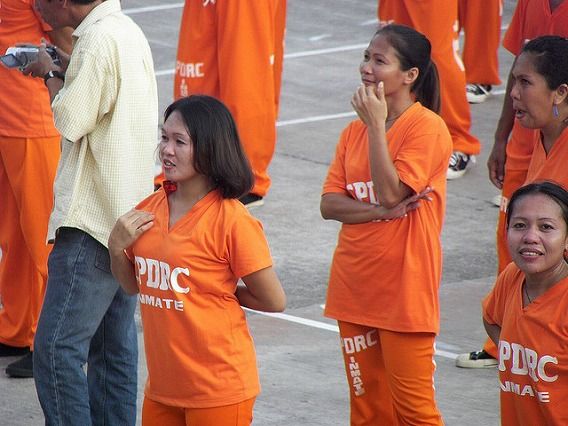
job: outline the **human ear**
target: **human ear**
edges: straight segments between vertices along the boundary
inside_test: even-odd
[[[405,83],[409,85],[412,85],[417,79],[419,75],[419,71],[417,67],[413,67],[406,71]]]
[[[561,84],[555,91],[554,100],[554,104],[557,105],[562,104],[560,103],[565,102],[568,97],[568,84]]]

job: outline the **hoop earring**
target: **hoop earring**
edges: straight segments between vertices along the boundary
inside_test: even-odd
[[[553,104],[552,110],[553,112],[554,117],[558,117],[559,115],[559,113],[558,108],[556,104]]]

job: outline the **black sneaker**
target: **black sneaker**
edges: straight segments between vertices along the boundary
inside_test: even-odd
[[[479,350],[481,351],[476,351],[459,355],[456,359],[456,366],[463,368],[490,368],[494,367],[498,365],[498,361],[488,353],[484,350]]]
[[[258,206],[260,206],[264,204],[263,197],[260,196],[252,193],[249,193],[239,198],[239,201],[243,204],[248,208]]]
[[[15,378],[33,378],[33,352],[29,352],[18,360],[12,363],[7,366],[5,371],[8,376]]]
[[[475,156],[471,155],[458,151],[454,151],[450,158],[449,165],[447,171],[447,179],[450,180],[461,178],[465,173],[468,165],[475,162]]]
[[[19,347],[11,346],[6,344],[0,343],[0,357],[19,356],[25,355],[29,352],[29,348],[27,347]]]
[[[487,100],[491,93],[492,87],[491,85],[486,85],[471,83],[466,84],[466,95],[468,102],[472,104],[476,104],[484,102]]]

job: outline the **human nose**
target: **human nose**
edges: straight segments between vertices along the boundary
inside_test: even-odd
[[[530,226],[526,228],[524,233],[523,234],[523,242],[528,243],[533,243],[537,242],[538,238],[538,229],[534,226]]]
[[[362,61],[360,65],[360,70],[361,74],[367,74],[371,73],[371,69],[368,61]]]
[[[164,140],[163,138],[160,142],[160,148],[162,155],[166,154],[171,155],[173,154],[173,143],[168,139]]]
[[[519,99],[519,95],[518,84],[515,82],[514,82],[511,88],[510,94],[509,94],[512,99],[517,100]]]

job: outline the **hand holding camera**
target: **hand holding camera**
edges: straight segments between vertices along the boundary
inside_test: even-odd
[[[39,54],[39,47],[32,45],[20,45],[22,46],[9,47],[4,55],[0,56],[0,60],[7,68],[18,68],[22,70],[32,63],[37,62]],[[45,50],[49,55],[55,65],[60,66],[61,62],[54,46],[46,46]]]

